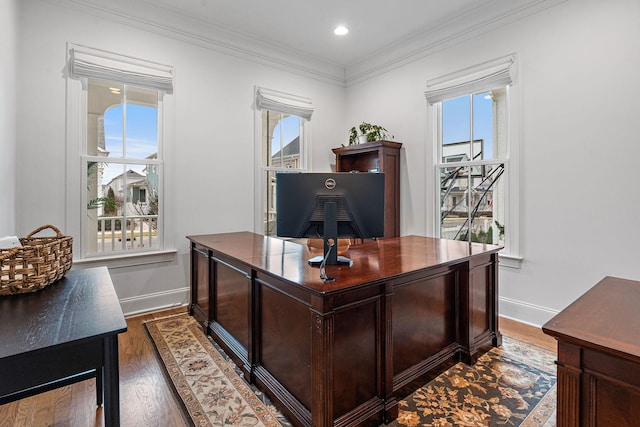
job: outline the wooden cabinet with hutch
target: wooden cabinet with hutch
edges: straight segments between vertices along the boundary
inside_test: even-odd
[[[336,156],[336,172],[348,172],[355,171],[362,172],[377,171],[385,174],[385,223],[384,234],[385,238],[400,236],[400,152],[402,143],[397,142],[381,140],[331,149]]]

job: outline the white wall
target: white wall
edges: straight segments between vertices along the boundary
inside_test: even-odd
[[[540,325],[606,275],[640,279],[638,252],[640,206],[635,166],[640,155],[639,85],[635,81],[640,64],[640,4],[635,0],[571,0],[518,22],[455,42],[442,49],[430,49],[427,56],[344,89],[214,50],[121,24],[43,0],[25,0],[18,3],[20,15],[18,32],[20,76],[17,87],[17,183],[16,232],[21,235],[44,223],[63,224],[65,171],[65,43],[69,41],[176,66],[174,173],[170,180],[175,194],[171,205],[178,258],[171,263],[111,270],[114,282],[127,311],[184,301],[189,269],[186,235],[253,229],[253,86],[258,85],[311,97],[316,108],[312,122],[313,170],[327,170],[335,160],[329,149],[345,142],[348,128],[364,120],[385,125],[404,146],[402,160],[402,234],[425,234],[431,202],[424,196],[432,174],[427,168],[427,108],[423,93],[428,79],[510,53],[517,52],[521,153],[520,184],[522,269],[500,269],[501,313]],[[0,88],[6,90],[15,78],[0,77]],[[11,102],[1,99],[0,108],[11,114]],[[11,140],[11,124],[0,135]],[[12,32],[2,25],[2,38]],[[1,43],[3,53],[12,47]],[[13,10],[5,4],[0,12]]]
[[[18,234],[25,234],[42,224],[64,225],[65,149],[65,44],[71,42],[175,66],[175,144],[171,165],[173,173],[168,178],[173,195],[170,210],[173,221],[173,237],[178,253],[177,259],[171,263],[112,269],[111,274],[125,311],[134,311],[188,301],[189,264],[187,235],[253,229],[254,171],[254,84],[311,98],[315,109],[311,124],[313,135],[313,168],[329,170],[330,148],[342,142],[343,130],[334,124],[343,122],[344,105],[343,88],[320,82],[193,44],[119,24],[99,16],[61,7],[46,1],[28,0],[20,2],[21,16],[19,35],[22,48],[19,111],[17,116],[18,138],[18,162],[29,167],[18,169]]]
[[[16,30],[17,18],[17,0],[7,0],[0,2],[0,182],[2,186],[0,190],[0,236],[16,234],[15,215],[15,194],[16,136],[15,113],[16,50],[17,46]]]
[[[402,191],[402,234],[422,234],[426,228],[427,210],[434,208],[424,198],[426,176],[432,177],[431,171],[425,172],[428,136],[426,103],[423,94],[429,79],[517,51],[519,74],[515,83],[520,94],[521,142],[520,198],[521,202],[521,251],[524,261],[520,270],[500,267],[501,314],[540,325],[607,275],[639,280],[640,198],[637,174],[640,155],[640,113],[638,73],[640,66],[640,3],[636,0],[618,0],[603,2],[596,0],[569,1],[508,26],[479,35],[380,76],[349,87],[347,91],[347,123],[358,123],[363,120],[379,123],[393,132],[405,149]]]

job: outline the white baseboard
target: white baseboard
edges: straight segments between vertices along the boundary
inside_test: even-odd
[[[148,312],[154,311],[187,305],[190,300],[190,287],[185,287],[167,291],[142,295],[129,298],[120,299],[120,305],[125,316],[131,316]]]
[[[558,311],[528,303],[503,297],[499,297],[499,315],[511,319],[534,326],[540,327],[558,313]]]

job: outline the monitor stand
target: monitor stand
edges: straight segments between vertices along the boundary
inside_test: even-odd
[[[314,266],[320,266],[324,262],[325,265],[345,265],[352,266],[354,261],[346,257],[337,255],[338,248],[337,243],[338,239],[337,206],[335,202],[327,202],[324,207],[324,223],[323,228],[324,256],[317,256],[308,260],[309,265]]]
[[[332,264],[335,265],[345,265],[352,266],[353,264],[353,260],[349,258],[342,256],[337,256],[336,264]],[[324,257],[320,255],[312,258],[308,260],[308,264],[311,266],[318,267],[322,262],[324,258]],[[333,265],[327,262],[326,264],[328,265]]]

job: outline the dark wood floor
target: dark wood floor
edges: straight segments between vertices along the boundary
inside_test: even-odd
[[[186,311],[186,307],[127,318],[128,332],[119,335],[121,423],[122,427],[137,426],[181,427],[190,425],[185,419],[179,402],[176,398],[141,323],[147,320]],[[76,384],[0,406],[0,427],[53,426],[104,426],[102,408],[95,409],[95,380],[88,380]],[[503,334],[555,351],[556,347],[555,340],[542,333],[541,329],[500,317],[500,329]]]

